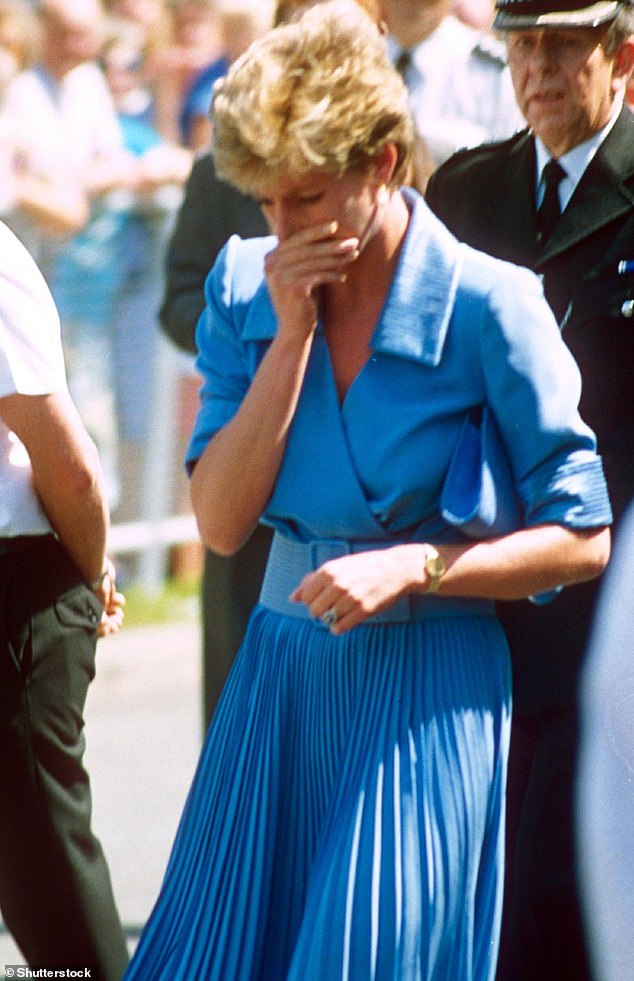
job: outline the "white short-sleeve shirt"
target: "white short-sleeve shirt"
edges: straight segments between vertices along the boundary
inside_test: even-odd
[[[40,65],[21,71],[8,85],[2,98],[2,112],[17,154],[24,158],[27,171],[37,177],[55,182],[84,184],[94,162],[100,158],[118,154],[122,148],[122,135],[112,98],[102,73],[96,64],[88,62],[76,66],[61,79],[53,79]],[[45,273],[50,270],[56,251],[63,239],[43,232],[41,226],[22,209],[7,210],[7,222],[18,234]]]
[[[437,166],[458,149],[507,138],[526,125],[516,101],[503,43],[492,35],[475,30],[452,16],[446,16],[434,31],[411,52],[412,60],[405,77],[410,96],[410,103],[416,127]],[[395,62],[401,49],[395,39],[387,36],[388,54]]]
[[[4,224],[0,223],[0,399],[12,394],[39,395],[67,390],[58,314],[52,297],[43,277],[32,258],[18,239]],[[48,533],[52,529],[40,507],[32,486],[30,463],[25,448],[0,420],[0,539],[17,535]]]

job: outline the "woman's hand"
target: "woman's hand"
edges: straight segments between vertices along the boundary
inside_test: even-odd
[[[336,221],[325,224],[309,226],[291,234],[265,257],[265,272],[268,288],[278,317],[280,332],[291,331],[303,338],[311,334],[317,324],[318,304],[318,286],[344,281],[346,277],[345,267],[358,256],[359,240],[355,237],[343,239],[336,237],[338,227]]]
[[[292,601],[305,603],[314,617],[319,620],[329,611],[334,611],[335,618],[330,620],[330,628],[333,634],[342,634],[387,608],[416,583],[424,581],[424,546],[406,545],[348,555],[327,562],[313,572],[306,575],[290,597]]]

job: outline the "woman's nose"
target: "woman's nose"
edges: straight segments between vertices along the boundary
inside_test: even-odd
[[[271,210],[271,220],[274,232],[280,241],[287,239],[293,232],[297,230],[290,210],[282,201],[274,204]]]

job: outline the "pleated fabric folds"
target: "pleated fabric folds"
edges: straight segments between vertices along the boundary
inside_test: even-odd
[[[258,607],[207,736],[158,899],[126,976],[126,981],[410,981],[478,981],[494,977],[501,902],[505,773],[509,733],[510,675],[506,643],[496,617],[459,616],[357,628],[338,638],[309,620],[284,616]]]

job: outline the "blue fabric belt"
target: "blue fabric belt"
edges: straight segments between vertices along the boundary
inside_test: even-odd
[[[273,539],[259,600],[260,604],[276,612],[297,618],[312,619],[320,626],[324,626],[320,621],[313,618],[305,604],[290,601],[289,596],[306,574],[318,568],[327,561],[347,555],[391,547],[401,543],[393,541],[370,541],[322,540],[305,543],[291,539],[276,531]],[[448,616],[481,615],[494,615],[494,601],[486,600],[409,594],[401,597],[386,610],[374,616],[367,622],[377,624],[409,621]]]

